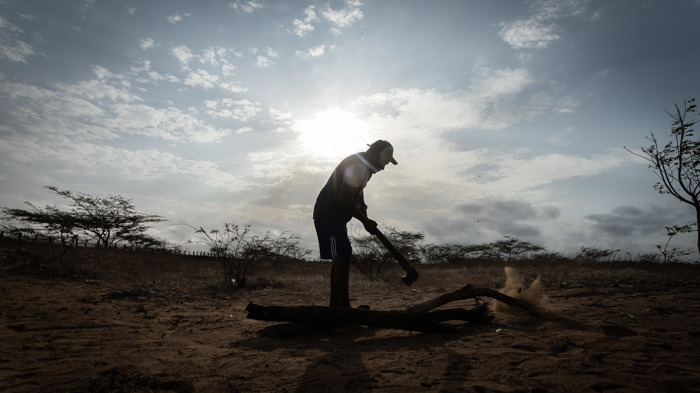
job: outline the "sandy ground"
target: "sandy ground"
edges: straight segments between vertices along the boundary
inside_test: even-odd
[[[496,313],[493,323],[480,326],[458,321],[459,334],[421,333],[357,326],[321,333],[302,334],[289,338],[261,337],[260,331],[277,323],[247,319],[245,309],[249,301],[264,305],[326,305],[298,290],[272,289],[222,295],[173,286],[169,290],[115,285],[103,281],[42,278],[3,270],[0,275],[0,392],[430,392],[700,392],[700,288],[697,277],[682,284],[595,288],[545,289],[549,319],[543,320],[516,313]],[[415,292],[407,288],[398,293],[358,299],[376,309],[399,310],[441,294],[434,288],[424,287]],[[473,299],[451,306],[470,307]]]

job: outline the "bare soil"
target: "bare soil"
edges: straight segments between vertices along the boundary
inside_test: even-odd
[[[244,290],[233,290],[201,282],[215,282],[216,272],[184,269],[186,263],[204,266],[206,262],[154,262],[145,257],[134,258],[105,270],[96,269],[94,256],[68,268],[49,254],[4,247],[0,261],[0,392],[27,392],[469,392],[700,392],[700,267],[695,265],[649,266],[605,264],[585,265],[525,262],[513,265],[527,283],[542,275],[541,307],[547,314],[542,320],[516,311],[496,312],[492,324],[449,323],[460,328],[458,334],[420,333],[363,326],[348,326],[325,332],[313,331],[288,337],[260,335],[275,323],[247,319],[245,309],[250,300],[262,305],[326,305],[328,264],[292,269],[283,273],[270,270]],[[417,266],[422,276],[410,289],[401,284],[398,271],[387,273],[385,280],[367,281],[354,272],[351,279],[352,304],[366,304],[377,310],[401,310],[469,283],[496,288],[506,283],[502,264],[458,267]],[[473,307],[474,299],[451,303],[449,307]],[[97,265],[117,263],[106,256]]]

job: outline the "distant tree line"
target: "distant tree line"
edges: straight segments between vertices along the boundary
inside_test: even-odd
[[[519,262],[536,259],[585,262],[603,262],[621,260],[619,249],[607,249],[581,246],[579,251],[572,256],[566,256],[556,252],[549,252],[542,246],[507,235],[502,239],[497,241],[472,245],[456,243],[428,244],[421,244],[425,236],[419,232],[402,231],[392,227],[387,227],[382,232],[406,258],[417,264],[439,264],[462,263],[473,261]],[[351,239],[353,246],[353,259],[351,263],[358,268],[366,278],[379,278],[395,262],[394,258],[374,235],[364,234],[359,230],[354,230]],[[667,227],[668,241],[663,245],[655,245],[659,252],[638,255],[634,257],[627,253],[626,259],[630,261],[667,263],[683,262],[684,258],[693,253],[692,249],[683,250],[668,247],[672,238],[686,229],[682,227]]]
[[[419,232],[402,231],[392,227],[387,227],[382,231],[385,235],[404,256],[415,263],[432,264],[451,263],[472,260],[488,260],[509,261],[537,256],[545,251],[543,247],[509,236],[495,242],[476,245],[469,245],[454,243],[432,244],[420,244],[424,239],[424,234]],[[351,237],[353,245],[353,258],[352,263],[367,277],[371,278],[380,276],[395,260],[391,254],[375,236],[355,233]]]
[[[22,234],[26,236],[57,238],[61,244],[66,245],[73,243],[77,246],[79,242],[101,248],[108,248],[121,244],[143,249],[161,248],[167,243],[148,234],[149,224],[165,221],[161,216],[144,214],[137,211],[131,201],[119,195],[102,197],[66,190],[61,190],[53,186],[46,186],[47,189],[67,200],[68,210],[52,205],[38,207],[30,202],[24,202],[30,209],[1,208],[5,219],[11,223],[2,229],[9,234]]]

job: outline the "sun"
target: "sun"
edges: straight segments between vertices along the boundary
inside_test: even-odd
[[[365,150],[368,143],[372,143],[369,125],[354,114],[338,108],[332,108],[316,113],[314,118],[300,121],[296,128],[299,134],[298,140],[301,148],[315,156],[331,159],[341,159],[358,151]]]

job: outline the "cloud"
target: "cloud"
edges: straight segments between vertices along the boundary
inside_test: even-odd
[[[137,62],[137,65],[130,66],[130,74],[134,77],[134,81],[138,83],[156,83],[160,81],[167,81],[176,83],[181,81],[176,77],[174,75],[168,74],[163,75],[151,69],[151,62],[148,60],[141,60]],[[140,75],[145,74],[145,77]]]
[[[92,12],[97,9],[96,8],[96,0],[83,0],[80,5],[79,8],[81,15],[82,13],[81,17],[85,20],[87,18],[87,14]]]
[[[676,211],[671,209],[657,206],[651,206],[644,209],[634,206],[620,206],[613,209],[611,213],[603,214],[594,214],[584,217],[587,219],[593,221],[593,229],[601,234],[617,238],[640,236],[644,236],[665,231],[664,226],[679,225],[684,225],[689,223],[688,217],[680,214]]]
[[[174,25],[180,22],[185,18],[191,16],[191,14],[187,13],[179,14],[181,13],[176,13],[172,15],[170,15],[166,18],[169,23],[173,25]]]
[[[0,99],[3,104],[0,107],[0,118],[4,120],[0,124],[0,134],[27,137],[34,135],[43,135],[47,137],[53,134],[58,134],[78,141],[96,139],[115,139],[117,136],[115,132],[105,127],[85,121],[86,118],[92,118],[104,115],[104,111],[98,102],[72,95],[73,90],[67,85],[62,86],[55,90],[51,90],[25,84],[4,82],[0,84]]]
[[[235,100],[227,98],[217,100],[208,100],[205,102],[206,108],[206,113],[213,117],[231,119],[237,120],[242,122],[246,122],[260,115],[263,111],[259,102],[254,102],[246,99],[242,100]]]
[[[52,137],[44,142],[41,138],[35,140],[29,139],[12,141],[10,146],[0,141],[0,152],[14,162],[20,158],[24,163],[22,173],[26,176],[43,177],[42,173],[50,169],[45,166],[51,164],[53,170],[59,169],[64,175],[54,173],[53,182],[66,176],[71,177],[78,176],[82,179],[95,178],[94,183],[100,183],[99,179],[109,179],[109,190],[148,186],[161,190],[171,188],[173,193],[183,189],[202,189],[210,187],[239,192],[251,186],[233,175],[219,169],[217,164],[211,161],[185,159],[174,154],[153,149],[140,149],[132,150],[85,142],[76,142]]]
[[[630,163],[627,158],[616,153],[587,157],[567,155],[558,153],[547,154],[521,158],[515,155],[501,155],[492,169],[487,169],[482,172],[482,176],[493,181],[500,180],[517,189],[523,189],[539,187],[553,182],[581,176],[591,176]],[[483,160],[488,160],[487,155]]]
[[[234,72],[237,67],[228,60],[228,56],[232,55],[236,57],[243,57],[241,54],[229,48],[218,46],[214,46],[205,48],[198,54],[193,53],[191,49],[184,45],[177,45],[171,49],[171,53],[180,63],[180,67],[181,71],[190,71],[190,63],[197,61],[202,65],[214,68],[221,72],[222,75],[226,77],[234,75]],[[280,56],[273,50],[268,47],[268,53],[275,56]],[[201,69],[194,74],[202,74]],[[197,75],[191,75],[192,78],[197,78]]]
[[[440,242],[448,242],[471,245],[479,244],[499,240],[507,235],[540,243],[546,238],[544,231],[549,225],[556,224],[556,219],[560,214],[559,208],[549,205],[536,206],[531,203],[517,199],[485,198],[480,198],[464,203],[458,203],[442,209],[432,209],[419,224],[420,231],[424,231],[428,238],[440,239]]]
[[[128,102],[141,99],[135,96],[121,86],[112,84],[107,81],[99,80],[87,80],[78,82],[74,84],[58,84],[57,87],[60,91],[71,97],[80,97],[93,102],[104,100]]]
[[[235,66],[229,63],[228,63],[221,65],[222,74],[225,76],[229,76],[233,75],[236,68]]]
[[[284,133],[289,131],[294,125],[294,118],[292,112],[283,112],[278,110],[274,108],[269,108],[268,113],[269,111],[271,121],[275,124],[276,128],[275,131],[280,133]]]
[[[523,68],[504,68],[496,69],[489,67],[485,62],[477,61],[472,70],[474,75],[470,79],[469,91],[473,94],[478,96],[482,99],[493,100],[501,96],[511,96],[518,93],[533,82],[533,78],[527,70]]]
[[[218,76],[211,74],[205,70],[200,69],[196,72],[190,72],[184,80],[185,85],[207,89],[214,87],[218,81]]]
[[[346,0],[345,7],[338,10],[332,9],[328,4],[325,11],[321,12],[323,17],[335,26],[332,30],[334,33],[338,34],[341,28],[347,27],[364,18],[364,14],[360,8],[363,4],[358,0]]]
[[[151,38],[144,38],[139,41],[139,46],[142,50],[146,50],[152,48],[156,46],[155,40]]]
[[[314,57],[318,57],[323,55],[325,50],[325,45],[318,45],[320,46],[313,47],[308,50],[305,52],[298,50],[295,52],[296,56],[304,58]]]
[[[561,39],[560,28],[556,20],[572,17],[580,17],[585,14],[589,0],[538,0],[533,3],[531,7],[532,12],[529,18],[499,23],[501,28],[498,33],[502,40],[509,44],[514,49],[543,49],[553,42]],[[595,14],[590,18],[597,18]]]
[[[262,4],[257,1],[253,0],[245,2],[241,2],[240,0],[236,0],[235,2],[230,3],[230,7],[234,9],[239,12],[249,13],[253,13],[255,10],[260,9],[264,7]]]
[[[19,39],[23,32],[21,28],[13,24],[1,16],[0,17],[0,58],[5,58],[12,62],[27,63],[27,57],[35,55],[33,47]]]
[[[123,133],[146,136],[163,140],[178,141],[189,141],[205,143],[217,141],[228,132],[216,130],[176,108],[171,107],[160,109],[141,104],[142,105],[119,105],[114,108],[114,117],[106,123],[113,129]]]
[[[92,70],[96,78],[81,81],[71,84],[57,83],[54,90],[43,90],[49,95],[60,101],[72,101],[80,99],[85,99],[94,104],[98,104],[103,100],[114,101],[129,102],[142,100],[130,91],[131,85],[126,76],[113,73],[103,67],[95,66]],[[79,109],[77,113],[83,113]],[[69,111],[74,112],[75,108]]]
[[[211,143],[219,141],[224,137],[231,134],[231,130],[217,128],[192,115],[174,107],[156,108],[144,104],[130,105],[116,105],[111,108],[112,116],[106,119],[98,119],[103,124],[109,129],[115,130],[116,132],[147,136],[153,138],[181,142]]]
[[[258,55],[257,58],[255,65],[258,68],[269,68],[273,66],[274,66],[275,62],[261,55]]]
[[[537,221],[545,221],[554,219],[558,217],[560,213],[559,208],[552,206],[546,206],[537,210],[531,203],[515,200],[480,199],[475,201],[463,204],[457,205],[456,210],[473,226],[475,221],[478,226],[484,226],[496,231],[503,235],[512,235],[518,237],[531,237],[540,235],[540,231],[535,224]]]
[[[502,24],[502,28],[499,32],[499,36],[514,49],[541,49],[545,48],[552,42],[562,38],[557,32],[558,27],[554,24],[544,24],[540,21],[531,19],[529,20],[519,20]]]
[[[275,50],[269,47],[267,47],[267,54],[269,57],[276,58],[280,58],[280,54]]]
[[[230,134],[231,130],[217,128],[199,119],[192,114],[184,112],[174,107],[155,108],[142,103],[142,99],[130,91],[130,85],[124,75],[114,74],[101,67],[95,67],[94,71],[97,78],[78,82],[74,84],[58,84],[51,89],[45,89],[30,85],[14,83],[0,83],[0,117],[4,119],[0,127],[0,133],[8,135],[42,135],[69,138],[76,142],[101,139],[107,140],[115,139],[121,134],[136,134],[164,140],[183,142],[210,143],[218,141]],[[4,114],[2,108],[14,108]]]
[[[586,13],[590,0],[538,0],[532,6],[536,17],[542,19],[551,19],[582,16]]]
[[[664,245],[669,239],[666,228],[675,225],[683,225],[692,223],[695,212],[688,207],[675,205],[670,205],[663,207],[653,205],[642,207],[627,205],[615,207],[610,213],[592,214],[585,217],[592,225],[585,240],[584,244],[595,244],[595,246],[627,250],[645,249],[649,252],[657,252],[653,245]],[[675,248],[693,250],[697,250],[697,233],[677,235],[670,243],[669,249]]]
[[[378,119],[385,119],[404,128],[418,128],[424,131],[442,132],[453,130],[500,130],[521,123],[528,122],[545,113],[557,113],[573,111],[577,104],[572,98],[555,96],[549,89],[542,89],[539,81],[525,68],[493,68],[479,60],[473,67],[473,75],[469,81],[469,85],[463,90],[445,92],[432,89],[395,89],[358,98],[354,103],[360,109],[374,112]],[[382,124],[382,128],[391,126]]]
[[[570,139],[573,134],[573,127],[568,127],[561,132],[554,134],[547,138],[547,143],[553,146],[558,147],[564,147],[572,145],[574,143]]]
[[[219,84],[219,88],[220,87],[234,93],[243,93],[248,91],[248,88],[240,85],[240,82],[233,83],[231,82],[222,82]]]
[[[21,41],[17,41],[14,45],[4,45],[0,44],[0,55],[1,55],[11,61],[16,62],[27,63],[26,58],[31,55],[35,55],[33,48],[29,45]]]
[[[209,65],[214,66],[218,66],[222,60],[225,60],[225,56],[229,51],[228,49],[223,47],[218,46],[216,47],[212,47],[206,48],[202,50],[202,54],[198,56],[200,63]]]
[[[293,22],[294,27],[293,32],[296,36],[302,37],[311,32],[314,31],[314,27],[312,23],[320,20],[316,15],[315,8],[313,5],[308,6],[304,11],[305,15],[303,19],[295,19]]]
[[[194,57],[191,51],[187,46],[183,45],[179,45],[172,48],[171,52],[181,64],[181,70],[189,70],[189,63]]]
[[[547,106],[542,107],[547,101],[541,97],[533,98],[531,108],[523,109],[531,103],[516,101],[524,90],[532,85],[534,81],[527,70],[506,68],[494,69],[478,63],[475,67],[475,75],[471,80],[469,88],[463,91],[445,93],[432,89],[428,90],[412,89],[393,89],[386,93],[380,93],[359,98],[356,102],[359,106],[367,105],[385,115],[392,116],[406,127],[415,127],[434,130],[481,129],[500,129],[535,116],[552,108]]]
[[[0,17],[0,29],[7,32],[14,33],[21,33],[23,32],[21,28],[11,23],[1,16]]]

